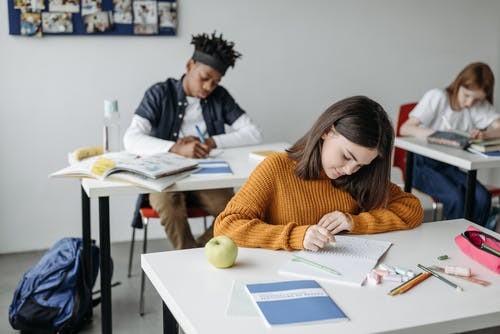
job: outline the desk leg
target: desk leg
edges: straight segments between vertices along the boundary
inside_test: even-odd
[[[177,334],[178,332],[178,326],[177,322],[168,308],[164,302],[162,302],[163,308],[163,333],[166,334]]]
[[[90,209],[90,199],[87,195],[83,187],[81,187],[82,216],[82,236],[83,246],[84,268],[85,266],[86,279],[88,286],[91,286],[92,280],[92,266],[91,243],[91,232]],[[90,316],[92,315],[92,311],[90,311]]]
[[[473,214],[475,198],[475,188],[477,172],[476,170],[471,170],[467,172],[467,183],[465,191],[464,217],[470,221],[473,221]]]
[[[111,295],[111,271],[110,248],[110,228],[109,201],[109,197],[99,197],[99,214],[100,236],[100,252],[101,286],[101,299],[102,333],[105,334],[112,333],[112,318]]]
[[[411,193],[412,188],[413,168],[414,155],[413,152],[408,151],[406,152],[405,173],[405,180],[404,191],[410,193]]]

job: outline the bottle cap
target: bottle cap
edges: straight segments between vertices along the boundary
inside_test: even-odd
[[[104,108],[105,116],[113,114],[118,114],[118,104],[117,100],[104,100]]]

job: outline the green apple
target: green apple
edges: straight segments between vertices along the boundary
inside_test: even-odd
[[[214,237],[207,242],[205,246],[205,253],[208,260],[214,267],[219,268],[226,268],[230,267],[234,264],[238,254],[238,248],[232,239],[226,236],[218,236]]]

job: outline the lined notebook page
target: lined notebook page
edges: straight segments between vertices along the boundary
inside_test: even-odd
[[[366,276],[376,265],[378,261],[391,245],[391,243],[386,241],[372,240],[360,237],[340,236],[336,236],[336,245],[317,252],[303,250],[292,253],[290,259],[280,268],[279,273],[289,275],[332,282],[335,282],[361,286]]]

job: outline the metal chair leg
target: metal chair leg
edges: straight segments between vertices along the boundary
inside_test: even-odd
[[[433,202],[432,206],[433,214],[433,221],[437,221],[437,212],[438,210],[436,202]]]
[[[135,240],[135,227],[133,227],[132,230],[132,235],[130,249],[129,255],[128,270],[128,278],[132,277],[131,276],[132,265],[133,259],[133,255]]]
[[[144,295],[145,285],[145,274],[143,270],[141,268],[141,278],[140,299],[140,315],[143,316],[144,314],[144,307],[145,299]],[[143,254],[147,253],[147,243],[148,223],[149,219],[148,218],[144,218],[143,225],[144,231],[143,250]]]
[[[203,217],[204,228],[205,232],[207,229],[207,220],[206,216]]]

